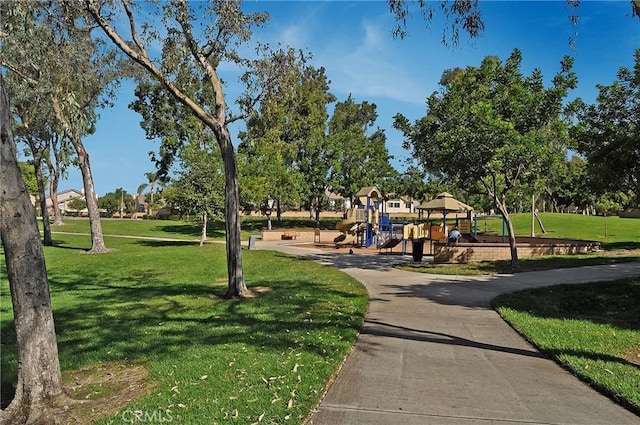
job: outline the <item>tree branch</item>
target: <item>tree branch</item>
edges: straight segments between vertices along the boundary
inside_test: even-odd
[[[135,44],[140,50],[144,57],[148,57],[145,46],[140,40],[138,36],[134,19],[133,14],[128,4],[128,0],[122,0],[122,3],[128,18],[129,22],[130,30],[133,40]]]
[[[212,124],[212,117],[201,107],[183,92],[150,60],[145,51],[137,52],[132,49],[127,42],[125,42],[119,34],[99,12],[96,7],[95,0],[85,0],[85,6],[91,15],[109,38],[129,57],[148,71],[163,84],[166,89],[181,103],[192,111],[200,119],[208,125]]]
[[[0,64],[16,74],[26,82],[30,87],[35,88],[37,87],[38,81],[29,76],[15,65],[3,59],[0,59]]]
[[[200,65],[202,69],[208,76],[213,87],[215,98],[215,115],[219,123],[225,122],[226,104],[222,89],[222,84],[215,70],[202,51],[199,47],[194,37],[190,23],[188,21],[188,6],[186,0],[179,0],[179,12],[176,17],[177,20],[181,26],[184,35],[187,41],[188,46],[193,56]]]

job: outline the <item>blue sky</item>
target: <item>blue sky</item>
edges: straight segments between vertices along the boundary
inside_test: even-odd
[[[367,101],[378,106],[378,126],[386,131],[388,149],[395,158],[393,163],[399,170],[410,153],[401,148],[402,134],[392,128],[393,116],[400,112],[412,120],[425,115],[425,99],[438,88],[438,82],[443,71],[455,67],[477,66],[486,55],[496,55],[505,60],[515,47],[523,52],[523,70],[525,75],[538,66],[548,82],[558,70],[560,61],[565,54],[575,57],[574,69],[579,79],[578,88],[569,95],[592,103],[597,93],[596,84],[611,84],[620,66],[632,67],[634,50],[640,47],[640,20],[632,17],[629,1],[583,1],[578,11],[579,21],[574,27],[567,18],[572,12],[564,0],[548,1],[480,1],[480,8],[487,28],[481,36],[472,40],[463,34],[457,47],[446,47],[441,44],[443,17],[438,15],[427,31],[420,15],[415,13],[408,23],[409,36],[402,40],[391,38],[394,22],[386,2],[380,0],[360,1],[275,1],[250,0],[244,5],[252,11],[269,11],[271,19],[264,28],[254,33],[261,41],[278,42],[307,50],[313,54],[312,64],[325,67],[332,93],[342,102],[351,93],[356,102]],[[154,170],[147,152],[158,149],[158,142],[147,140],[139,125],[140,117],[126,107],[133,98],[133,85],[124,83],[114,108],[101,111],[96,133],[86,138],[85,143],[90,156],[96,190],[99,196],[123,186],[131,194],[146,180],[144,173]],[[79,170],[70,169],[67,180],[60,181],[60,190],[83,187]],[[237,92],[238,88],[231,84],[226,90],[227,96]],[[241,127],[231,127],[234,142]],[[574,37],[576,49],[570,49],[568,37]]]

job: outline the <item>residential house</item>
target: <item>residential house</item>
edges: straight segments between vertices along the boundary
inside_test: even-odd
[[[384,210],[385,213],[394,214],[411,214],[416,212],[416,207],[420,205],[419,201],[410,197],[406,195],[398,196],[393,194],[385,201]]]
[[[62,215],[66,215],[70,212],[77,215],[78,211],[69,208],[68,205],[69,202],[74,199],[85,199],[84,193],[75,189],[69,189],[58,193],[58,206],[60,210]],[[50,196],[46,196],[46,204],[50,214],[54,213],[53,212],[53,204]],[[80,214],[88,214],[86,209],[79,211]]]

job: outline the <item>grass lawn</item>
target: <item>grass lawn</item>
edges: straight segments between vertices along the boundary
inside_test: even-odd
[[[363,320],[368,302],[366,291],[357,281],[332,268],[266,251],[244,251],[245,276],[249,287],[265,287],[262,296],[243,300],[223,300],[214,295],[226,289],[226,269],[224,245],[212,244],[199,248],[197,244],[185,242],[160,242],[106,237],[106,245],[116,251],[100,255],[84,254],[90,242],[86,236],[55,234],[56,247],[45,247],[61,363],[67,382],[73,385],[82,368],[106,364],[107,371],[147,369],[145,395],[96,423],[103,424],[131,423],[133,412],[140,412],[180,424],[227,423],[301,423],[317,404],[327,384],[353,343]],[[0,285],[0,315],[2,348],[1,371],[3,388],[16,380],[15,338],[7,279],[2,277]],[[157,236],[155,225],[168,234],[173,224],[159,221],[134,221],[136,227]],[[77,389],[76,397],[108,395],[111,389],[97,386]],[[110,220],[105,220],[105,233],[130,233],[130,228],[110,228]]]
[[[609,283],[600,283],[577,285],[562,285],[523,291],[500,296],[493,300],[493,306],[505,320],[533,344],[571,370],[578,376],[640,414],[640,279],[630,279]]]
[[[599,241],[605,249],[640,249],[640,219],[612,217],[606,217],[607,231],[607,236],[605,236],[605,218],[601,216],[586,216],[574,214],[538,213],[548,233],[542,234],[536,222],[536,236],[564,239]],[[516,236],[529,236],[531,228],[531,215],[526,213],[511,215]],[[502,234],[502,219],[486,219],[488,234]],[[482,232],[486,229],[484,219],[478,218],[478,232]]]
[[[186,239],[199,240],[201,233],[201,224],[196,221],[170,220],[139,220],[102,218],[101,223],[104,235],[127,235],[176,239]],[[52,227],[52,233],[90,233],[90,228],[88,218],[64,218],[65,225],[60,227]],[[268,225],[264,217],[241,217],[241,231],[243,240],[248,240],[249,235],[258,233]],[[272,224],[273,229],[314,228],[315,223],[303,218],[286,218],[279,222],[273,219]],[[223,220],[213,220],[208,223],[207,236],[214,240],[224,240],[225,230]],[[321,219],[320,225],[322,229],[334,229],[339,219],[331,218]]]

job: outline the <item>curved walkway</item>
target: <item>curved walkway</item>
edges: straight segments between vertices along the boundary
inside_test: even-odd
[[[258,249],[272,249],[307,258],[339,268],[362,282],[370,294],[370,308],[357,342],[317,410],[309,420],[309,424],[440,424],[444,425],[461,424],[639,424],[640,418],[589,387],[530,345],[503,321],[490,307],[489,303],[497,294],[528,288],[563,283],[579,283],[610,280],[640,275],[640,262],[482,277],[428,275],[392,269],[391,264],[401,261],[410,261],[410,257],[338,254],[277,243],[259,242]]]

